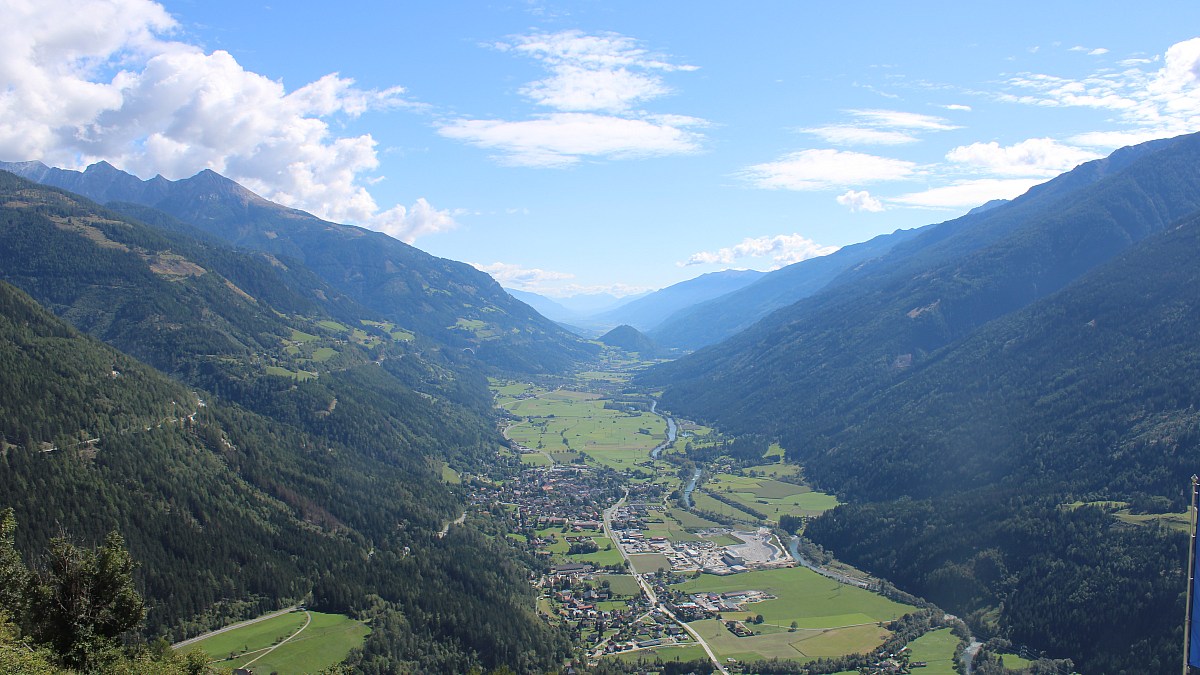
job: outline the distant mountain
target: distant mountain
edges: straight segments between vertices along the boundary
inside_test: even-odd
[[[589,317],[602,312],[611,310],[633,301],[645,294],[636,294],[618,297],[609,293],[585,293],[556,298],[555,302],[580,316]]]
[[[508,288],[504,288],[510,295],[530,306],[543,316],[555,322],[567,322],[581,316],[578,312],[568,309],[554,300],[536,293]]]
[[[505,293],[489,276],[465,264],[435,257],[381,233],[322,220],[310,214],[272,203],[208,169],[187,180],[171,181],[158,177],[144,182],[105,163],[91,165],[84,173],[49,168],[37,162],[0,163],[0,167],[36,181],[70,190],[119,209],[145,214],[121,203],[150,206],[232,244],[300,262],[339,291],[401,327],[453,347],[471,350],[486,362],[507,368],[532,371],[559,370],[589,353],[589,346]]]
[[[658,344],[666,347],[693,350],[719,342],[747,328],[773,311],[791,304],[820,290],[842,273],[865,261],[885,254],[894,246],[916,235],[917,230],[900,230],[891,234],[878,236],[866,242],[845,247],[831,254],[798,262],[761,276],[745,286],[709,300],[683,307],[662,319],[649,333]]]
[[[597,339],[601,342],[627,352],[637,353],[646,358],[656,356],[657,348],[653,342],[634,327],[629,325],[621,325],[609,331]]]
[[[652,329],[674,313],[702,302],[716,298],[744,287],[763,277],[765,273],[753,270],[726,270],[706,274],[667,287],[640,297],[617,308],[604,311],[591,317],[593,322],[620,324],[628,324],[644,331]]]
[[[1193,335],[1198,320],[1194,257],[1200,250],[1200,134],[1129,147],[1054,179],[1003,205],[934,226],[838,276],[835,282],[727,340],[650,371],[642,384],[666,387],[662,407],[735,431],[773,434],[817,484],[856,501],[811,523],[809,536],[968,618],[980,632],[1010,636],[1074,660],[1082,672],[1162,671],[1174,661],[1171,635],[1179,626],[1156,618],[1177,615],[1184,539],[1163,528],[1125,529],[1097,508],[1066,509],[1064,503],[1109,500],[1183,508],[1182,489],[1200,456],[1195,409],[1200,402]],[[1105,617],[1128,614],[1135,624],[1110,631]]]

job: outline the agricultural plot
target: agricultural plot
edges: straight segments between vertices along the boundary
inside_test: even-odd
[[[669,571],[671,567],[670,561],[666,555],[655,553],[650,554],[637,554],[629,555],[629,560],[634,572],[639,574],[652,573],[661,569]]]
[[[774,595],[775,599],[754,603],[747,608],[750,613],[763,615],[764,623],[787,629],[794,620],[799,628],[816,629],[842,628],[857,625],[891,621],[914,609],[857,587],[844,585],[801,567],[755,571],[736,575],[721,577],[706,574],[678,585],[678,589],[686,593],[758,590]]]
[[[630,413],[605,408],[600,396],[592,393],[557,390],[529,398],[505,398],[497,402],[512,413],[527,419],[509,427],[507,433],[510,439],[523,446],[574,461],[578,453],[584,453],[595,462],[617,470],[635,469],[635,465],[648,461],[648,452],[665,438],[665,423],[658,416],[647,413]],[[533,464],[539,460],[527,460]]]
[[[714,479],[705,485],[705,489],[716,492],[737,503],[767,515],[769,519],[777,522],[782,515],[805,516],[817,515],[837,506],[838,502],[835,496],[814,491],[808,486],[785,482],[764,476],[718,474]]]
[[[217,661],[212,664],[223,671],[241,667],[255,658],[252,667],[256,672],[319,672],[344,660],[352,648],[361,646],[370,630],[365,624],[341,615],[312,612],[291,612],[269,620],[217,635],[190,646],[188,649],[202,649]],[[289,637],[294,636],[268,653],[268,649]],[[311,622],[304,628],[310,614]]]
[[[943,628],[928,633],[909,644],[911,662],[924,662],[928,665],[921,671],[923,675],[956,675],[953,660],[959,641],[957,637],[952,634],[949,628]]]
[[[691,623],[692,627],[700,634],[721,659],[731,658],[740,661],[750,661],[775,658],[806,661],[821,657],[829,657],[868,651],[876,647],[889,637],[889,631],[874,624],[851,626],[840,628],[771,632],[765,631],[760,635],[739,638],[729,631],[722,620],[710,619]]]

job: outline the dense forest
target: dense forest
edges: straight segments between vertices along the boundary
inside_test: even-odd
[[[444,539],[434,533],[462,512],[462,498],[440,480],[442,462],[471,467],[493,454],[498,438],[490,419],[486,381],[469,356],[427,341],[362,310],[352,327],[356,305],[343,297],[330,309],[316,279],[291,273],[259,256],[145,226],[64,193],[8,177],[0,217],[4,277],[23,286],[66,319],[176,376],[175,380],[64,325],[11,285],[0,286],[0,464],[0,506],[12,507],[21,526],[15,535],[21,551],[42,551],[63,534],[88,546],[116,530],[140,565],[134,575],[148,608],[142,634],[183,637],[230,620],[311,597],[313,606],[377,619],[361,663],[405,663],[418,670],[456,671],[505,665],[527,673],[545,669],[567,655],[567,640],[535,617],[527,577],[531,563],[500,542],[457,527]]]

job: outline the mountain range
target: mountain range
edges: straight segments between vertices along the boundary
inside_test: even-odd
[[[1071,656],[1085,672],[1117,672],[1149,663],[1167,664],[1181,609],[1179,539],[1169,532],[1123,525],[1095,509],[1066,510],[1063,504],[1108,501],[1183,509],[1182,490],[1196,463],[1195,409],[1200,400],[1193,335],[1200,325],[1194,276],[1200,201],[1200,136],[1192,135],[1129,147],[1036,187],[1018,199],[922,230],[884,254],[846,271],[818,292],[778,311],[727,341],[651,370],[642,384],[666,387],[662,406],[732,430],[764,432],[780,440],[813,481],[854,501],[815,521],[809,535],[858,563],[967,616],[981,629],[1019,638],[1040,649]],[[1129,614],[1145,617],[1114,630],[1100,625],[1116,608],[1096,598],[1126,601]],[[1072,556],[1066,551],[1079,545],[1120,555]],[[1153,576],[1134,601],[1124,589]],[[1094,590],[1085,598],[1069,594],[1082,583]]]
[[[271,203],[210,169],[184,180],[169,181],[159,176],[145,182],[102,161],[81,172],[46,167],[39,162],[0,163],[0,168],[44,184],[64,188],[121,212],[168,227],[179,221],[234,246],[268,253],[285,266],[294,260],[340,292],[386,320],[443,344],[470,351],[491,365],[531,372],[556,370],[589,353],[589,346],[507,294],[492,278],[466,264],[435,257],[380,232],[324,221],[308,213]],[[144,206],[172,217],[173,222],[146,210]]]

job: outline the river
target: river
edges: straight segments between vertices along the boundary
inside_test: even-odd
[[[652,399],[652,404],[650,410],[651,412],[660,416],[667,422],[667,439],[654,448],[650,453],[651,458],[658,459],[662,451],[673,443],[677,437],[677,425],[674,419],[666,415],[659,414],[656,410],[657,401]]]

